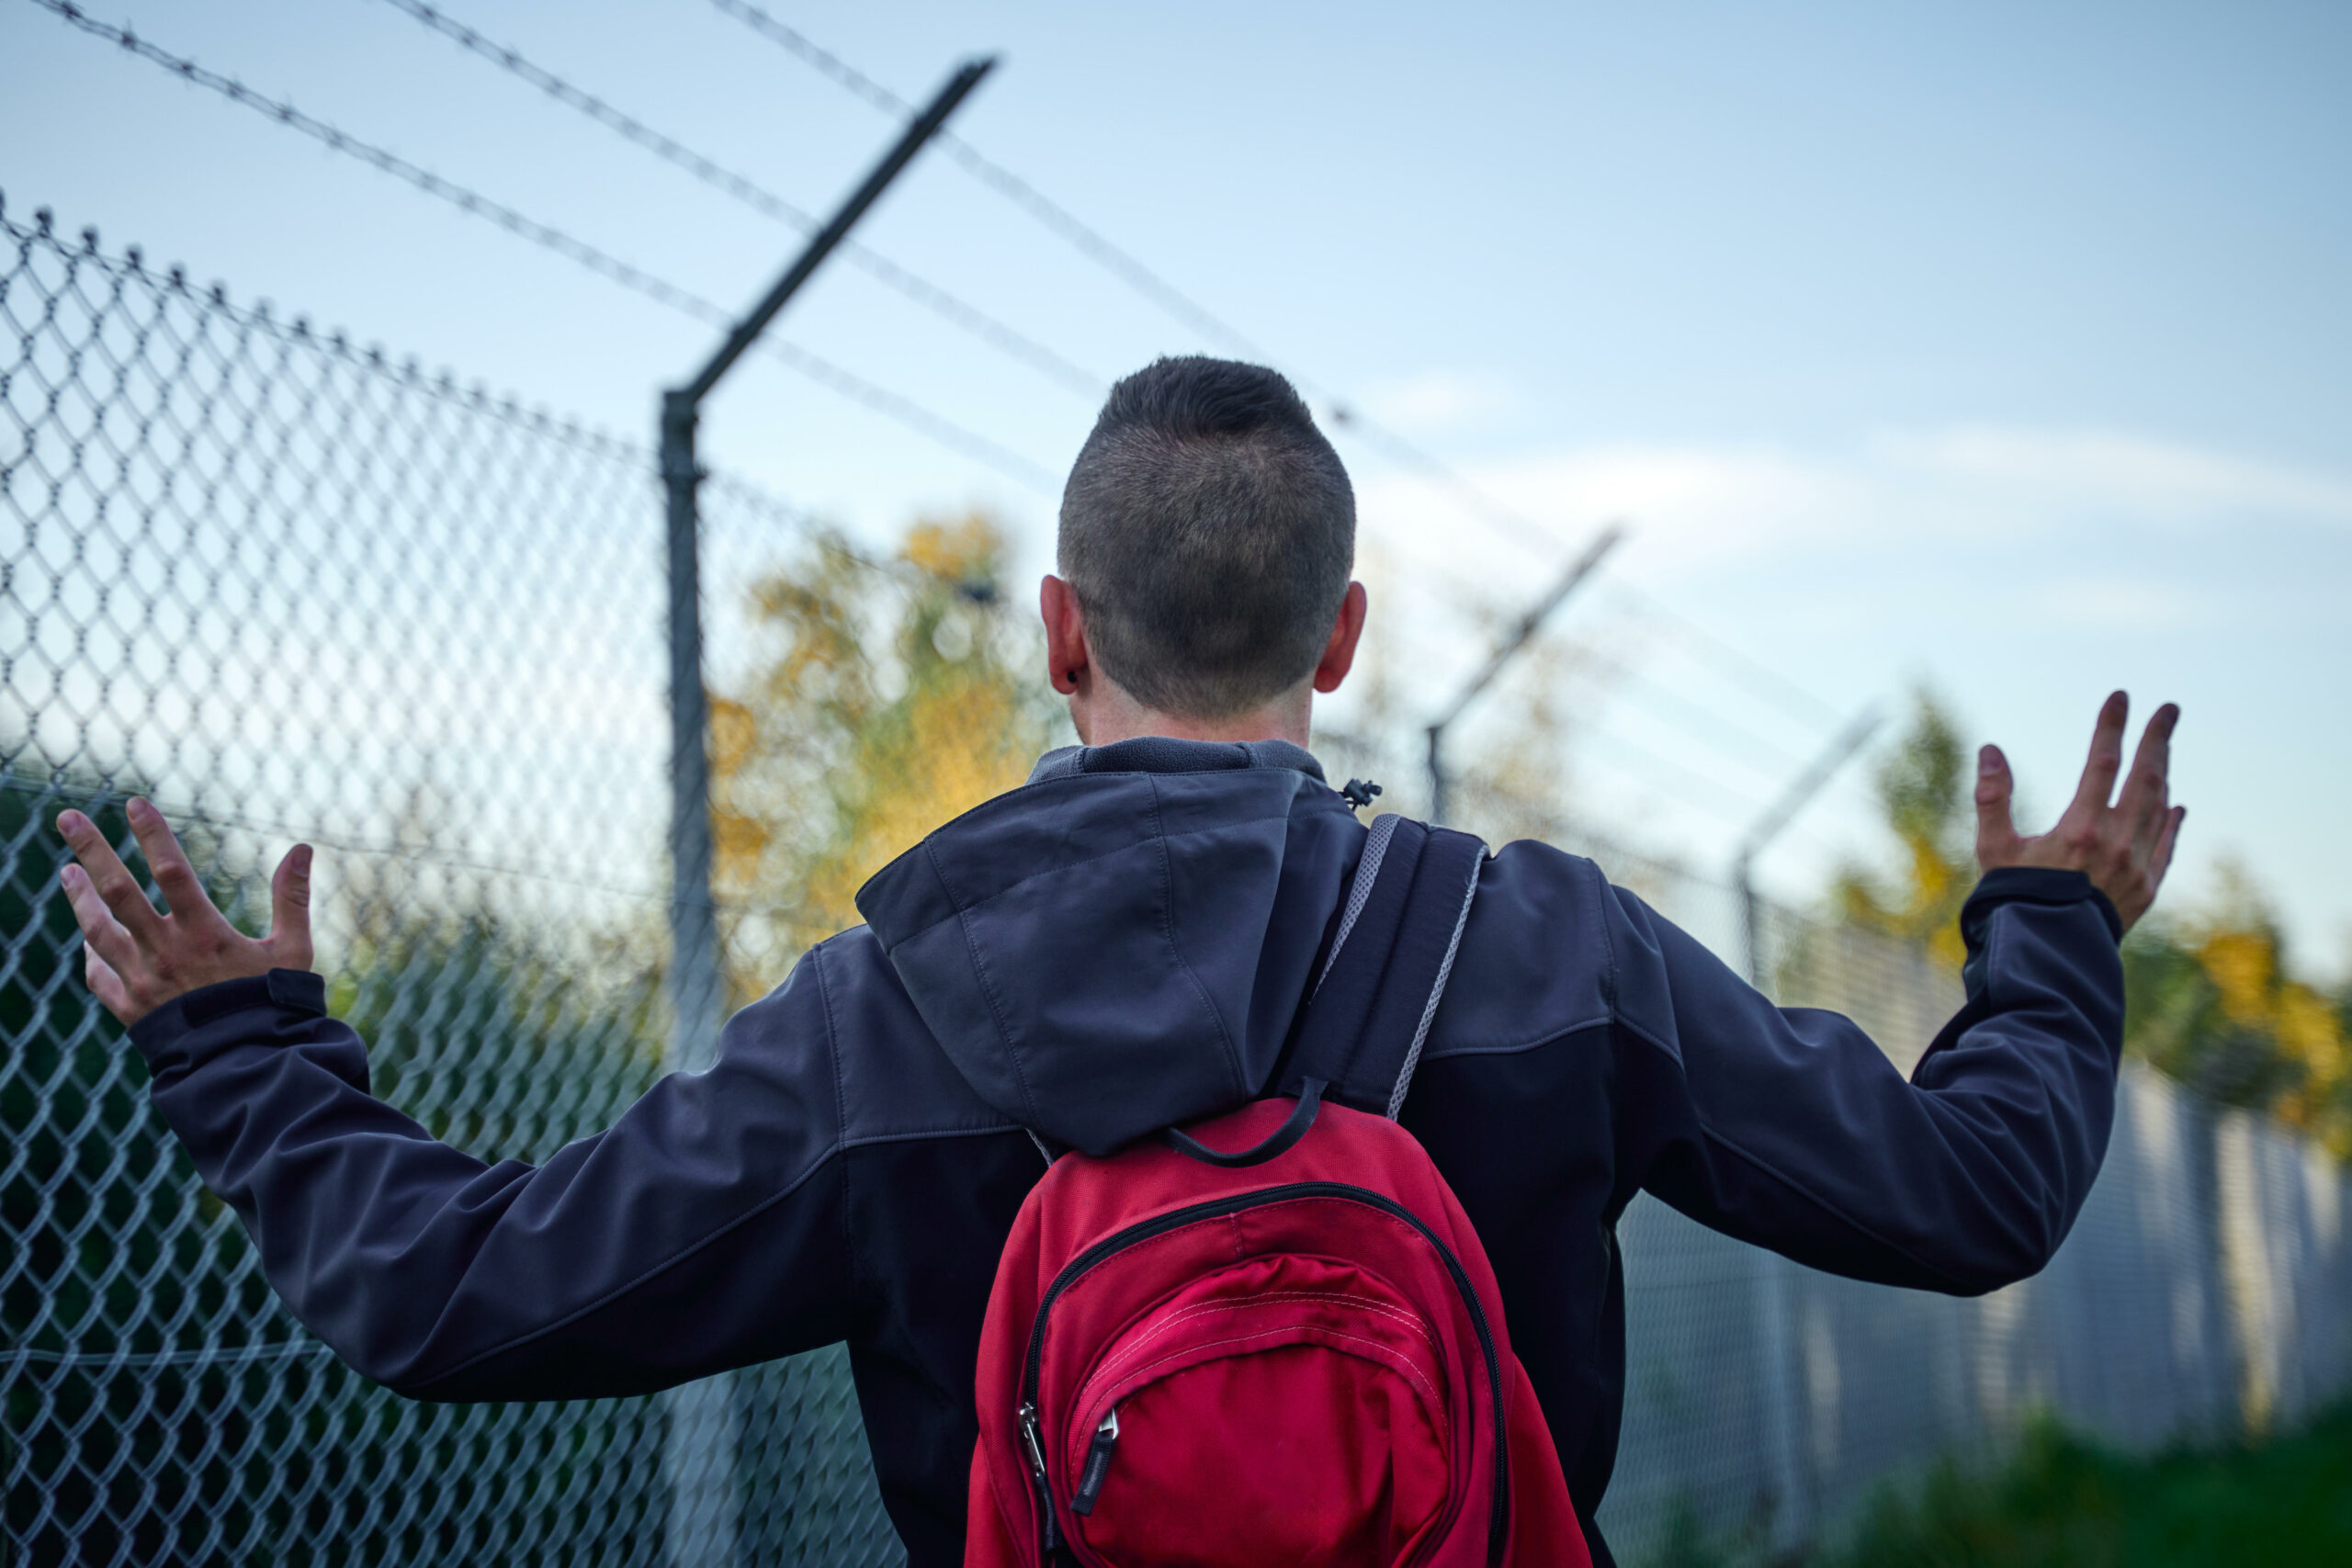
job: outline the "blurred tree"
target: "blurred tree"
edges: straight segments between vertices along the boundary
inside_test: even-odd
[[[2218,897],[2200,910],[2152,917],[2136,927],[2123,946],[2127,1003],[2125,1048],[2199,1092],[2222,1103],[2268,1111],[2352,1159],[2352,984],[2334,998],[2290,973],[2281,930],[2260,891],[2242,869],[2229,868]],[[1901,873],[1893,877],[1850,866],[1832,884],[1832,903],[1842,921],[1905,942],[1956,967],[1964,956],[1956,917],[1975,880],[1970,751],[1948,709],[1925,691],[1916,694],[1911,723],[1876,772],[1876,795],[1900,852]]]
[[[656,1079],[662,1064],[661,964],[648,955],[642,932],[537,930],[476,906],[435,910],[379,898],[366,913],[347,955],[329,978],[328,1008],[368,1042],[371,1091],[421,1121],[435,1136],[488,1159],[542,1159],[565,1143],[606,1126]]]
[[[858,921],[853,897],[867,877],[943,822],[1019,784],[1067,720],[1044,682],[1035,627],[1006,612],[997,586],[1006,543],[994,523],[978,514],[914,524],[886,572],[835,546],[761,581],[752,592],[756,626],[775,646],[740,694],[713,694],[714,888],[729,918],[730,979],[739,1002],[771,988],[805,948]]]
[[[1902,870],[1892,879],[1856,865],[1839,872],[1832,886],[1832,903],[1841,920],[1923,949],[1954,969],[1965,956],[1957,924],[1958,913],[1975,880],[1973,797],[1967,762],[1968,750],[1948,708],[1925,689],[1915,692],[1911,722],[1874,772],[1874,791],[1899,848]]]
[[[2267,901],[2241,867],[2227,867],[2220,895],[2207,907],[2178,919],[2154,918],[2135,930],[2124,948],[2127,997],[2127,1046],[2186,1084],[2223,1103],[2266,1110],[2327,1144],[2340,1157],[2352,1158],[2352,986],[2333,999],[2289,972],[2283,934]]]

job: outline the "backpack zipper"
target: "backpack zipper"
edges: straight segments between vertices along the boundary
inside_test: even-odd
[[[1091,1440],[1078,1488],[1070,1504],[1071,1512],[1082,1517],[1091,1516],[1107,1476],[1114,1453],[1119,1433],[1117,1409],[1114,1404],[1106,1414]]]
[[[1040,1436],[1037,1412],[1033,1403],[1025,1402],[1020,1406],[1017,1417],[1022,1439],[1040,1506],[1040,1562],[1049,1563],[1060,1546],[1057,1523],[1055,1516]]]
[[[1465,1270],[1453,1252],[1416,1214],[1383,1194],[1348,1183],[1309,1180],[1199,1202],[1136,1224],[1093,1245],[1066,1266],[1049,1285],[1035,1317],[1023,1373],[1019,1418],[1037,1486],[1046,1543],[1040,1560],[1046,1562],[1059,1544],[1059,1532],[1039,1433],[1036,1406],[1044,1337],[1051,1309],[1059,1295],[1082,1275],[1128,1247],[1191,1224],[1281,1201],[1312,1198],[1329,1198],[1362,1203],[1405,1222],[1421,1235],[1442,1259],[1470,1315],[1487,1370],[1496,1438],[1496,1475],[1490,1515],[1488,1564],[1498,1568],[1504,1555],[1509,1511],[1509,1444],[1503,1383],[1490,1325]],[[1094,1450],[1091,1446],[1087,1471],[1096,1470]],[[1108,1472],[1107,1448],[1100,1468]],[[1102,1432],[1098,1429],[1094,1445],[1102,1445]],[[1115,1443],[1115,1421],[1111,1424],[1112,1441]]]

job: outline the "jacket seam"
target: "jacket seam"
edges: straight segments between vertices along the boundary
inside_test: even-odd
[[[947,1129],[866,1134],[844,1139],[840,1146],[842,1151],[887,1145],[971,1137],[991,1136],[1018,1133],[1026,1134],[1026,1130],[1010,1120],[1001,1123],[987,1127]]]
[[[2011,923],[1995,919],[2007,906],[1998,904],[1988,914],[1985,925],[1984,963],[1984,998],[1987,1006],[1997,1010],[1998,1004],[1994,995],[1995,976],[2001,972],[1999,950],[2004,931]]]
[[[836,1098],[836,1152],[846,1146],[848,1121],[846,1090],[831,988],[824,972],[822,943],[809,953],[825,1021],[826,1043]],[[844,1162],[841,1179],[840,1219],[848,1273],[849,1295],[853,1303],[862,1299],[861,1270],[853,1219],[848,1168]]]
[[[1613,936],[1610,929],[1610,905],[1615,891],[1593,863],[1585,861],[1589,880],[1600,883],[1600,901],[1595,912],[1604,954],[1605,1002],[1612,1018],[1620,1015],[1620,978]],[[1679,1054],[1674,1054],[1679,1065]]]
[[[1481,1044],[1456,1044],[1427,1050],[1422,1057],[1423,1063],[1457,1056],[1512,1055],[1538,1049],[1577,1033],[1605,1028],[1616,1021],[1613,1014],[1603,1014],[1569,1023],[1521,1042]]]
[[[1002,1003],[984,957],[971,930],[968,911],[960,906],[931,840],[924,840],[924,850],[934,875],[955,908],[955,915],[981,991],[1032,1121],[1039,1119],[1035,1099],[1007,1022]]]
[[[1250,1089],[1241,1066],[1239,1052],[1206,987],[1202,983],[1176,939],[1173,918],[1173,879],[1162,815],[1157,775],[1146,775],[1151,793],[1153,838],[1159,850],[1161,893],[1160,921],[1163,940],[1206,1013],[1225,1052],[1233,1086],[1238,1093],[1248,1094]]]

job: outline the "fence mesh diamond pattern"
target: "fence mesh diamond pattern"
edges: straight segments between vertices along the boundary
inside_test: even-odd
[[[87,809],[130,855],[123,798],[147,792],[180,824],[215,895],[244,923],[266,919],[264,856],[299,836],[322,846],[318,938],[334,1008],[367,1032],[376,1089],[441,1136],[486,1157],[536,1158],[608,1122],[662,1067],[667,738],[660,502],[649,455],[145,266],[51,233],[47,219],[6,223],[0,279],[0,1350],[6,1538],[24,1562],[143,1562],[416,1561],[615,1563],[663,1559],[676,1464],[662,1400],[437,1407],[399,1400],[341,1367],[271,1297],[235,1218],[208,1195],[146,1101],[143,1074],[80,981],[77,935],[56,891],[58,808]],[[833,1349],[736,1376],[723,1391],[747,1560],[883,1562],[899,1554],[876,1497],[844,1358]],[[806,540],[788,512],[747,485],[712,485],[712,524],[785,559]]]
[[[651,455],[227,297],[0,210],[0,1522],[13,1561],[31,1562],[897,1562],[904,1557],[879,1506],[845,1358],[836,1347],[650,1399],[447,1407],[402,1401],[345,1369],[276,1303],[235,1218],[208,1195],[146,1101],[143,1072],[83,986],[52,817],[74,805],[130,851],[121,802],[145,792],[180,825],[217,899],[249,927],[266,919],[266,859],[299,836],[322,848],[315,919],[332,1009],[369,1040],[374,1088],[438,1135],[484,1157],[534,1159],[606,1124],[666,1066],[668,734],[662,507]],[[1941,1453],[1992,1454],[2037,1404],[2129,1444],[2290,1418],[2352,1384],[2352,1190],[2326,1158],[2253,1117],[2215,1113],[2137,1068],[2128,1075],[2111,1159],[2075,1235],[2045,1275],[1973,1303],[1875,1289],[1797,1269],[1639,1199],[1619,1229],[1629,1302],[1627,1403],[1618,1476],[1601,1515],[1628,1562],[1671,1545],[1676,1517],[1765,1554],[1800,1543],[1890,1472]],[[852,555],[757,488],[715,475],[704,500],[713,668],[747,667],[758,631],[746,584],[859,580],[822,602],[963,649],[985,593],[908,615],[904,572]],[[1781,998],[1849,1011],[1906,1068],[1958,1000],[1955,981],[1917,953],[1768,908],[1754,939]],[[719,801],[722,917],[736,1000],[770,983],[845,905],[842,889],[775,886],[769,843]],[[1494,840],[1522,830],[1584,852],[1737,963],[1750,942],[1729,891],[1593,843],[1544,808],[1467,778],[1463,813]],[[744,792],[791,800],[834,755],[815,745],[754,767],[722,701],[713,755]],[[1371,739],[1337,739],[1334,769],[1411,776]]]

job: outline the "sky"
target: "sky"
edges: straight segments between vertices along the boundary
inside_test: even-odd
[[[2306,969],[2352,970],[2352,839],[2342,818],[2352,655],[2352,11],[2328,5],[1594,6],[775,5],[775,16],[917,101],[973,53],[1001,62],[954,121],[958,134],[1111,240],[1306,387],[1356,478],[1374,660],[1389,683],[1400,767],[1494,634],[1611,520],[1626,540],[1454,738],[1471,763],[1548,680],[1569,728],[1558,789],[1596,834],[1720,875],[1747,829],[1852,713],[1928,689],[2016,762],[2028,811],[2046,820],[2070,794],[2092,714],[2109,689],[2184,705],[2174,784],[2191,815],[2166,907],[2194,908],[2235,864],[2267,891]],[[712,332],[15,0],[0,0],[0,189],[14,218],[40,206],[205,280],[647,441],[657,393],[708,355]],[[1164,353],[1233,350],[1143,297],[936,151],[917,161],[858,231],[872,249],[1049,348],[1077,372],[1046,376],[837,260],[790,306],[776,333],[1014,455],[991,467],[757,355],[707,405],[706,455],[877,543],[920,513],[987,507],[1012,534],[1022,587],[1051,565],[1054,493],[1107,381]],[[798,247],[796,232],[689,179],[377,0],[82,0],[85,9],[733,308],[750,303]],[[828,211],[896,132],[894,120],[703,0],[450,0],[448,14],[809,210]],[[1803,902],[1843,863],[1877,853],[1865,759],[1843,771],[1758,862],[1767,889]],[[1328,419],[1336,401],[1433,454],[1481,502]],[[1330,722],[1364,722],[1343,691]]]

